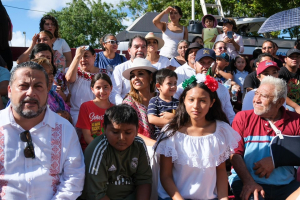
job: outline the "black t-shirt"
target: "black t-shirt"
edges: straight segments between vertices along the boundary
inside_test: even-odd
[[[274,58],[273,57],[274,62],[276,62],[279,68],[282,68],[283,66],[283,64],[281,60]]]
[[[300,69],[298,68],[296,73],[293,73],[289,71],[286,67],[282,67],[279,71],[279,78],[281,78],[286,81],[288,90],[287,96],[293,101],[299,105],[300,105],[300,84],[296,83],[300,80]]]
[[[245,81],[244,79],[243,90],[243,94],[247,93],[246,92],[246,88],[252,88],[254,89],[259,87],[260,83],[259,79],[257,79],[257,76],[256,71],[254,71],[252,72],[246,76]]]

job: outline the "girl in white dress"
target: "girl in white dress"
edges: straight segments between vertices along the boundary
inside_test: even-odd
[[[164,127],[160,136],[155,146],[156,153],[160,154],[160,179],[158,183],[158,191],[159,199],[172,199],[181,200],[185,199],[198,200],[213,200],[217,199],[228,200],[228,183],[225,162],[234,151],[234,148],[238,147],[238,142],[240,138],[239,134],[232,129],[226,116],[221,107],[221,103],[216,92],[218,85],[217,81],[210,76],[206,76],[202,74],[197,74],[197,76],[193,76],[183,82],[184,91],[179,99],[179,104],[174,118]]]

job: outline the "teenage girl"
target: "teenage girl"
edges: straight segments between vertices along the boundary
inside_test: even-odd
[[[82,133],[80,141],[83,151],[84,151],[88,144],[93,141],[93,139],[103,133],[103,128],[104,116],[106,109],[107,109],[114,105],[109,102],[109,96],[112,90],[112,84],[111,80],[108,75],[103,73],[100,73],[95,75],[92,79],[91,84],[91,89],[94,95],[95,95],[95,99],[91,101],[86,102],[81,105],[77,122],[76,127],[81,129]]]
[[[221,103],[216,92],[218,85],[217,81],[210,76],[206,76],[201,74],[198,74],[188,79],[183,83],[184,90],[179,99],[179,104],[174,118],[166,125],[156,143],[155,150],[160,156],[160,179],[158,185],[158,191],[159,199],[176,199],[180,200],[189,199],[208,199],[212,200],[219,199],[223,200],[228,199],[227,184],[227,177],[225,165],[225,161],[238,145],[240,138],[239,134],[232,129],[225,114],[221,108]]]

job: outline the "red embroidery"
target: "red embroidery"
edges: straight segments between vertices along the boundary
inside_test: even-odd
[[[3,127],[0,127],[0,199],[2,199],[4,200],[5,192],[7,187],[8,181],[4,180],[4,176],[5,172],[4,165],[4,135],[2,131],[3,131]]]
[[[51,145],[52,149],[51,156],[51,161],[50,174],[53,178],[51,187],[52,186],[54,194],[56,193],[57,189],[57,185],[59,185],[59,181],[60,165],[61,154],[62,142],[62,125],[60,124],[56,124],[55,128],[52,129],[51,140]]]

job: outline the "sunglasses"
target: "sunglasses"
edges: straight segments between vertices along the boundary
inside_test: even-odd
[[[216,48],[219,49],[221,52],[222,49],[227,50],[227,47],[220,47]]]
[[[33,145],[31,135],[29,131],[27,130],[25,131],[20,133],[20,138],[22,142],[27,142],[27,145],[24,150],[24,156],[27,158],[33,158],[31,159],[35,158],[34,146]]]
[[[109,43],[113,45],[115,44],[119,45],[120,43],[120,41],[112,40],[108,40],[104,43]]]

